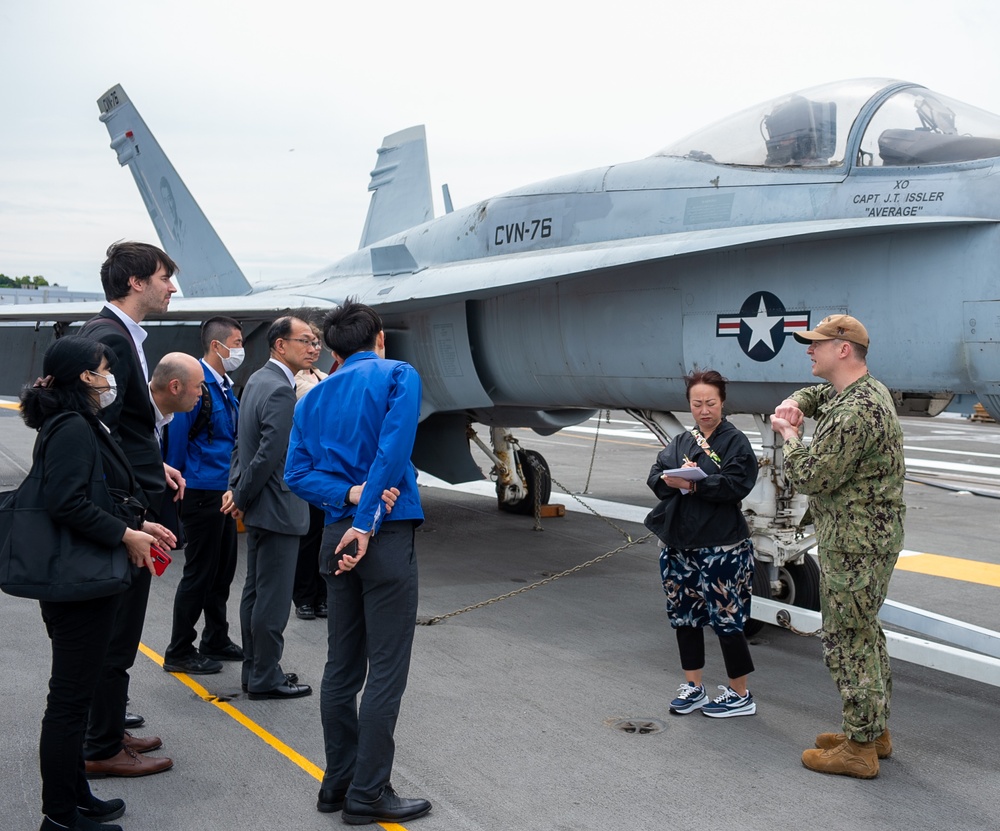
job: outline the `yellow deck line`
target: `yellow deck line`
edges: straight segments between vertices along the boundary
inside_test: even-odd
[[[1000,587],[1000,565],[991,563],[927,553],[918,553],[908,556],[900,557],[896,565],[897,570],[906,571],[958,580],[996,587]]]
[[[317,780],[321,782],[323,778],[323,770],[255,722],[228,702],[221,700],[185,673],[170,673],[195,693],[201,699],[214,705],[267,744],[276,750]],[[164,658],[141,642],[138,649],[148,658],[162,668]],[[388,831],[406,831],[405,827],[395,823],[375,823]]]

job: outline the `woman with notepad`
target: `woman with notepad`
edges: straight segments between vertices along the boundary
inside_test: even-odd
[[[670,705],[670,712],[681,715],[700,709],[705,716],[723,718],[755,714],[756,704],[747,687],[747,677],[754,669],[743,627],[749,615],[753,570],[753,544],[739,504],[755,485],[758,472],[757,459],[746,436],[722,415],[726,394],[726,379],[712,369],[685,375],[686,393],[696,427],[675,437],[658,455],[646,482],[660,500],[644,523],[661,541],[660,569],[670,623],[676,634],[685,679]],[[719,637],[729,685],[719,685],[722,694],[709,701],[702,678],[705,656],[704,627],[710,626]]]

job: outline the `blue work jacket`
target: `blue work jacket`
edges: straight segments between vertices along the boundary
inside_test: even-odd
[[[415,369],[407,363],[379,358],[374,352],[360,352],[350,356],[340,368],[309,391],[296,405],[285,468],[285,482],[294,493],[324,511],[326,525],[353,516],[352,526],[359,530],[377,532],[386,515],[381,495],[386,488],[396,487],[401,491],[388,520],[423,520],[423,514],[416,482],[416,472],[410,460],[420,413],[421,381]],[[359,506],[348,502],[350,487],[367,482]]]
[[[225,491],[228,487],[231,458],[237,431],[238,407],[235,397],[231,398],[232,408],[227,405],[225,395],[212,370],[201,361],[212,402],[211,431],[206,427],[189,442],[189,431],[202,406],[200,398],[191,413],[176,413],[168,428],[169,436],[164,457],[165,462],[181,471],[185,478],[187,487],[197,489]]]

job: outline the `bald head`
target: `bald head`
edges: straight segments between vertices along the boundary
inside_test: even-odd
[[[150,382],[150,389],[157,406],[163,415],[178,412],[188,412],[193,409],[201,395],[201,385],[204,379],[204,371],[199,361],[191,355],[179,352],[172,352],[164,356],[154,369]]]

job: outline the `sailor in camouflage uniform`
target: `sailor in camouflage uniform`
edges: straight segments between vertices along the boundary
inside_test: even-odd
[[[878,775],[878,759],[889,756],[892,748],[887,723],[891,692],[891,673],[885,638],[878,617],[903,540],[904,476],[903,437],[889,390],[868,373],[866,362],[869,338],[863,324],[848,315],[831,315],[811,331],[795,335],[797,340],[810,344],[807,352],[813,363],[812,373],[829,382],[799,390],[779,405],[771,419],[772,428],[784,438],[785,475],[798,491],[808,494],[818,539],[824,657],[843,700],[843,733],[820,733],[815,748],[804,751],[801,762],[811,770],[868,779]],[[812,443],[807,447],[799,436],[803,417],[818,419]]]

